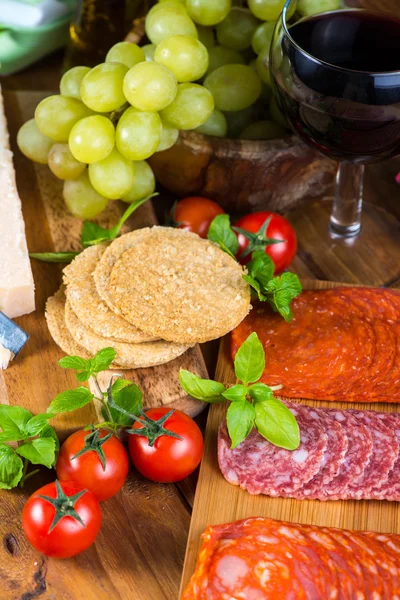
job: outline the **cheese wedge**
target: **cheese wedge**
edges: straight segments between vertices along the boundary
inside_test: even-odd
[[[17,190],[11,152],[9,148],[9,140],[2,96],[0,86],[0,311],[11,318],[35,311],[34,284],[26,242],[25,229],[20,200]]]

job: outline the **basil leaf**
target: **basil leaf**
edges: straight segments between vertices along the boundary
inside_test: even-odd
[[[13,406],[2,404],[0,404],[0,426],[4,434],[22,436],[26,437],[25,431],[25,427],[28,421],[32,418],[32,414],[26,409],[19,406]],[[16,438],[21,440],[21,437]]]
[[[62,252],[30,253],[29,255],[30,257],[44,262],[57,263],[69,263],[81,252],[74,252]]]
[[[222,395],[226,388],[223,384],[212,380],[203,379],[194,374],[189,371],[180,368],[179,375],[179,380],[182,388],[187,394],[199,400],[211,403],[224,401],[224,397]]]
[[[263,383],[255,383],[248,388],[248,392],[252,399],[257,402],[261,402],[269,400],[274,398],[273,390],[270,387]]]
[[[290,308],[291,301],[301,293],[302,287],[298,277],[294,273],[286,272],[270,281],[265,288],[265,292],[267,295],[267,300],[275,312],[279,312],[287,322],[293,318],[293,314]]]
[[[276,446],[291,450],[295,450],[300,445],[300,433],[298,424],[294,416],[284,403],[277,399],[273,398],[265,402],[256,402],[255,408],[256,415],[255,424],[258,431],[263,437]]]
[[[257,281],[249,275],[244,274],[243,276],[242,274],[242,279],[248,283],[257,293],[258,297],[260,301],[264,301],[267,299],[265,295],[261,292],[261,287],[258,281]]]
[[[50,438],[54,440],[55,444],[55,451],[58,452],[60,448],[60,445],[58,437],[54,428],[47,424],[41,431],[39,435],[40,438]]]
[[[66,356],[58,361],[59,366],[66,369],[82,370],[86,369],[89,361],[78,356]]]
[[[91,363],[90,368],[93,374],[96,374],[104,370],[108,370],[115,357],[116,357],[116,353],[115,349],[110,347],[106,347],[97,352],[95,356],[91,359]]]
[[[207,236],[209,240],[218,243],[222,250],[226,252],[236,260],[235,256],[238,252],[239,246],[237,237],[230,225],[230,220],[229,215],[225,214],[215,216],[211,223],[209,229]]]
[[[27,459],[33,464],[38,464],[43,465],[50,469],[53,465],[55,460],[55,440],[49,437],[50,438],[37,438],[32,441],[19,446],[16,450],[17,453]]]
[[[225,398],[231,401],[241,401],[245,399],[246,399],[247,389],[247,387],[243,385],[239,384],[229,388],[224,392],[222,394]]]
[[[11,489],[17,486],[23,475],[23,463],[21,459],[10,446],[4,444],[0,444],[0,489]]]
[[[93,394],[85,387],[81,386],[73,390],[64,391],[56,396],[50,404],[47,410],[47,413],[55,413],[70,412],[83,407],[92,401],[94,397]]]
[[[125,211],[118,223],[113,227],[109,229],[104,228],[95,223],[88,221],[84,222],[81,235],[81,241],[84,248],[101,243],[101,242],[113,240],[117,237],[123,225],[130,216],[138,207],[151,198],[157,196],[159,193],[155,193],[147,197],[136,201],[130,204],[128,208]]]
[[[273,261],[270,256],[263,251],[258,250],[258,251],[253,252],[251,261],[247,265],[248,274],[259,283],[262,287],[266,287],[270,280],[273,278],[274,274],[275,266]]]
[[[234,362],[234,368],[237,378],[246,385],[259,380],[263,372],[265,367],[265,356],[264,349],[258,337],[256,332],[252,332],[249,336],[237,351]]]
[[[45,414],[40,414],[33,417],[28,421],[25,427],[25,431],[28,436],[31,437],[38,435],[49,422],[47,421],[53,417],[53,413],[47,413]]]
[[[132,425],[134,421],[131,415],[139,416],[143,405],[142,400],[143,395],[139,387],[135,384],[122,379],[119,379],[112,385],[108,400],[109,409],[114,422],[122,427],[128,427]]]
[[[102,242],[111,240],[111,230],[104,228],[97,224],[89,221],[85,221],[82,228],[81,237],[81,242],[84,248],[101,243]]]
[[[252,430],[255,418],[255,409],[253,405],[246,400],[233,402],[230,405],[227,412],[227,424],[229,435],[231,439],[231,447],[232,449],[238,446],[249,434]]]

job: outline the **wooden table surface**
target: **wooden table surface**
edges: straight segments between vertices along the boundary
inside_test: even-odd
[[[76,595],[65,600],[79,600],[83,598],[80,585],[83,580],[102,591],[102,596],[118,600],[133,597],[139,597],[144,600],[175,600],[178,596],[179,585],[185,550],[186,536],[160,542],[159,537],[165,531],[164,522],[179,522],[179,530],[188,532],[197,476],[193,475],[178,486],[148,484],[145,495],[137,493],[138,514],[126,515],[126,523],[116,523],[114,531],[102,531],[102,537],[108,536],[113,547],[121,542],[116,536],[116,531],[123,532],[128,530],[130,535],[135,537],[138,556],[142,557],[137,569],[138,576],[136,593],[139,589],[141,594],[131,596],[129,590],[112,586],[106,572],[101,580],[92,581],[91,561],[101,562],[101,556],[90,555],[86,560],[84,554],[81,562],[82,572],[76,583]],[[0,504],[0,520],[7,525],[1,529],[3,538],[0,542],[0,573],[1,577],[0,598],[6,600],[56,599],[45,584],[49,561],[43,557],[40,561],[30,562],[28,545],[21,532],[19,523],[7,523],[7,507]],[[352,273],[352,260],[350,251],[348,263],[344,266],[340,248],[329,252],[329,260],[325,260],[323,245],[326,232],[319,232],[317,221],[311,224],[310,238],[314,241],[305,248],[300,247],[292,269],[301,276],[308,278],[367,283]],[[395,160],[367,168],[366,185],[368,200],[385,208],[400,222],[400,188],[395,182],[395,175],[400,169],[400,162]],[[11,90],[57,90],[61,69],[62,53],[58,52],[17,75],[0,78],[3,88]],[[147,548],[161,544],[163,552],[170,548],[171,577],[166,580],[160,580],[160,589],[166,590],[156,596],[146,588],[146,572],[157,572],[157,562]],[[377,273],[381,271],[382,263],[379,256],[379,247],[375,247],[372,257],[363,257],[368,260],[365,279],[370,277],[369,272]],[[204,346],[204,351],[210,374],[215,371],[217,344]],[[396,274],[379,282],[381,286],[398,286],[400,281],[400,264]],[[120,562],[115,568],[121,570],[121,579],[125,570],[133,566],[125,563],[122,544]],[[103,505],[105,510],[112,511],[113,504],[112,500]],[[199,422],[204,427],[204,412]]]

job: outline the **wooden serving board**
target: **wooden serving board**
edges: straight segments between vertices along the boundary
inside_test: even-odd
[[[253,516],[263,516],[293,522],[360,530],[368,530],[400,533],[400,516],[398,502],[376,501],[332,501],[326,502],[280,498],[273,498],[261,495],[253,496],[236,486],[229,484],[224,478],[218,466],[217,455],[217,434],[218,428],[226,413],[226,404],[217,404],[210,407],[205,436],[205,450],[196,491],[181,586],[181,594],[194,571],[201,544],[201,535],[208,525],[221,524]],[[215,379],[227,385],[236,383],[229,347],[228,335],[221,343]],[[320,407],[368,409],[391,412],[399,412],[399,405],[376,403],[324,402],[303,400],[302,403]],[[325,289],[345,285],[337,283],[320,281],[303,281],[303,289]]]
[[[21,525],[21,512],[26,499],[35,489],[55,478],[55,472],[44,469],[42,473],[28,480],[26,490],[0,491],[0,561],[1,585],[0,598],[9,599],[39,597],[44,599],[71,600],[80,598],[102,600],[113,598],[136,600],[170,600],[177,597],[190,514],[177,486],[153,484],[132,471],[124,488],[116,497],[102,504],[103,524],[98,540],[92,548],[75,559],[65,561],[49,560],[33,550],[23,536]],[[80,385],[71,371],[62,369],[56,363],[64,354],[51,339],[44,316],[45,301],[57,290],[61,281],[61,265],[32,261],[36,292],[36,311],[15,320],[32,336],[25,348],[6,371],[0,371],[0,403],[20,404],[35,414],[46,411],[50,401],[60,392]],[[16,133],[21,124],[32,117],[37,104],[45,94],[41,92],[10,92],[5,94],[5,103],[19,191],[22,201],[29,251],[37,252],[79,249],[81,221],[66,213],[61,194],[61,185],[45,166],[31,164],[15,147]],[[124,377],[137,383],[142,388],[146,406],[166,405],[182,409],[194,416],[203,409],[204,404],[187,397],[179,386],[178,373],[180,367],[193,371],[204,377],[207,373],[200,350],[198,345],[171,363],[155,368],[124,371]],[[98,420],[93,405],[59,417],[52,421],[61,439],[65,438],[70,432]],[[146,203],[129,220],[129,229],[152,225],[156,222],[151,203]],[[110,207],[98,221],[105,227],[115,224],[124,207],[115,202],[110,202]]]

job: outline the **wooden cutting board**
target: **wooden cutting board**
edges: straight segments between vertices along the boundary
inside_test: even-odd
[[[103,524],[98,540],[91,549],[74,559],[66,561],[49,560],[33,550],[23,536],[21,525],[21,511],[27,497],[44,483],[54,479],[54,471],[43,469],[42,473],[28,480],[26,490],[0,491],[0,562],[1,584],[0,599],[35,598],[66,600],[108,600],[112,598],[135,600],[170,600],[177,597],[190,514],[177,486],[155,484],[145,480],[132,470],[126,486],[116,497],[102,504]],[[45,300],[56,291],[61,281],[61,266],[32,261],[36,290],[36,312],[15,320],[32,336],[24,349],[7,371],[0,371],[0,403],[20,404],[35,414],[46,411],[50,401],[60,392],[79,385],[71,371],[61,369],[56,363],[64,354],[53,341],[48,331],[44,316]],[[61,195],[61,182],[51,175],[47,167],[30,163],[15,147],[15,135],[21,124],[32,117],[37,104],[44,95],[40,92],[11,92],[4,95],[19,192],[22,199],[29,251],[37,252],[79,249],[81,222],[66,212]],[[207,375],[200,349],[196,346],[171,363],[155,368],[124,371],[124,377],[135,382],[143,389],[146,406],[166,405],[182,409],[194,415],[204,408],[204,404],[187,397],[178,384],[178,372],[180,367],[196,372],[203,377]],[[70,432],[98,419],[92,405],[52,420],[61,439],[65,438]],[[152,225],[156,222],[151,203],[146,203],[129,220],[129,229]],[[111,202],[109,209],[99,221],[104,227],[115,224],[123,209],[122,203]]]
[[[368,530],[400,533],[400,514],[397,502],[375,501],[336,501],[324,502],[308,500],[299,501],[294,499],[276,498],[261,495],[255,496],[227,482],[220,471],[217,460],[217,434],[218,428],[226,413],[226,404],[216,404],[211,407],[208,417],[205,438],[205,452],[202,463],[196,492],[181,584],[181,594],[194,571],[201,543],[201,535],[208,525],[221,524],[253,516],[263,516],[293,522],[360,530]],[[229,336],[221,342],[215,379],[227,385],[236,383],[229,347]],[[334,408],[374,409],[380,411],[399,412],[399,405],[378,403],[322,402],[305,400],[301,402],[314,406],[328,406]],[[345,284],[319,281],[303,281],[303,289],[326,289]]]

